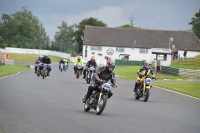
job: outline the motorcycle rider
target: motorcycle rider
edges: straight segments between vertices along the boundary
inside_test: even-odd
[[[153,75],[153,78],[156,79],[155,75],[151,67],[152,62],[150,61],[152,60],[145,60],[144,62],[144,66],[141,67],[137,73],[142,73],[142,77],[145,76],[149,76],[147,74],[150,69],[150,73],[149,74]],[[137,87],[139,86],[141,77],[138,77],[138,78],[135,83],[135,86],[133,91],[135,92]]]
[[[74,74],[76,74],[77,66],[79,63],[81,64],[82,68],[81,69],[81,73],[82,73],[84,65],[83,61],[82,61],[80,56],[78,56],[76,61],[74,63]]]
[[[88,61],[86,65],[86,69],[85,70],[84,68],[83,74],[83,78],[87,77],[86,76],[86,70],[88,70],[89,67],[93,66],[95,68],[94,73],[97,67],[97,64],[95,60],[95,58],[96,57],[92,56],[90,61]]]
[[[65,66],[64,65],[65,63],[62,57],[61,60],[59,62],[59,71],[60,69],[61,63],[63,63],[64,68]]]
[[[37,65],[41,63],[42,61],[42,55],[39,55],[38,59],[35,61],[35,65],[36,63],[35,68],[35,72],[33,73],[36,73],[37,67]]]
[[[49,74],[51,70],[51,60],[46,53],[42,59],[42,63],[46,63],[47,65],[47,72],[48,70],[47,75],[47,76],[51,76]],[[43,66],[41,66],[40,69],[41,71],[43,68]]]
[[[112,84],[113,84],[116,89],[117,87],[117,86],[115,78],[115,73],[113,71],[115,67],[115,65],[113,61],[107,61],[106,66],[100,67],[99,67],[94,75],[95,79],[88,88],[87,94],[85,96],[82,100],[83,103],[85,103],[90,96],[94,90],[98,90],[98,89],[100,85],[101,84],[97,81],[100,79],[107,81],[110,80]],[[114,94],[111,91],[111,89],[108,93],[108,98],[109,98]]]

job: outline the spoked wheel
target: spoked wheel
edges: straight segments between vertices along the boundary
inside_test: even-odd
[[[143,95],[143,101],[146,102],[148,100],[149,96],[149,89],[146,89]]]
[[[86,103],[84,105],[84,109],[87,113],[90,109]]]
[[[107,98],[108,96],[107,95],[103,95],[100,99],[100,102],[99,100],[97,106],[96,111],[96,115],[100,115],[103,111],[105,107],[107,102]]]

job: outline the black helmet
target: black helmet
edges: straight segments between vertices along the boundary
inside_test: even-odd
[[[114,62],[111,60],[109,62],[108,60],[106,66],[109,71],[111,72],[114,70],[115,66]],[[109,66],[111,68],[113,68],[112,71],[109,70]]]

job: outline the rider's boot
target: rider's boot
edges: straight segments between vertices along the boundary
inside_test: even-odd
[[[89,97],[91,95],[86,94],[82,100],[83,103],[85,103]]]

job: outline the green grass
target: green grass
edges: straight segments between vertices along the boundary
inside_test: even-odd
[[[27,65],[2,65],[4,66],[0,66],[0,77],[1,77],[13,74],[18,72],[24,70],[28,69],[30,67]]]
[[[199,98],[200,98],[200,83],[198,82],[153,82],[153,86],[154,85],[165,88],[171,90],[186,94],[192,96]]]
[[[10,53],[5,53],[7,54],[11,57],[9,58],[13,60],[16,62],[22,62],[20,61],[25,62],[35,62],[36,60],[39,56],[38,54],[24,54]],[[48,56],[50,57],[52,62],[58,63],[60,61],[61,57],[53,56]]]
[[[121,67],[123,66],[118,66],[118,69],[115,70],[115,74],[119,77],[123,79],[132,79],[134,80],[138,77],[137,72],[139,70],[140,66],[129,66]],[[187,79],[189,78],[177,76],[171,75],[160,73],[156,73],[156,78],[159,79]]]
[[[197,56],[193,58],[186,58],[186,59],[186,64],[180,64],[179,65],[178,60],[172,61],[170,66],[172,67],[179,68],[192,69],[196,70],[200,70],[200,65],[198,65],[197,64],[197,63],[195,64],[197,65],[192,65],[191,66],[190,62],[187,62],[188,61],[194,60],[194,59],[199,62],[198,63],[199,64],[200,62],[199,63],[200,59],[200,55]]]

